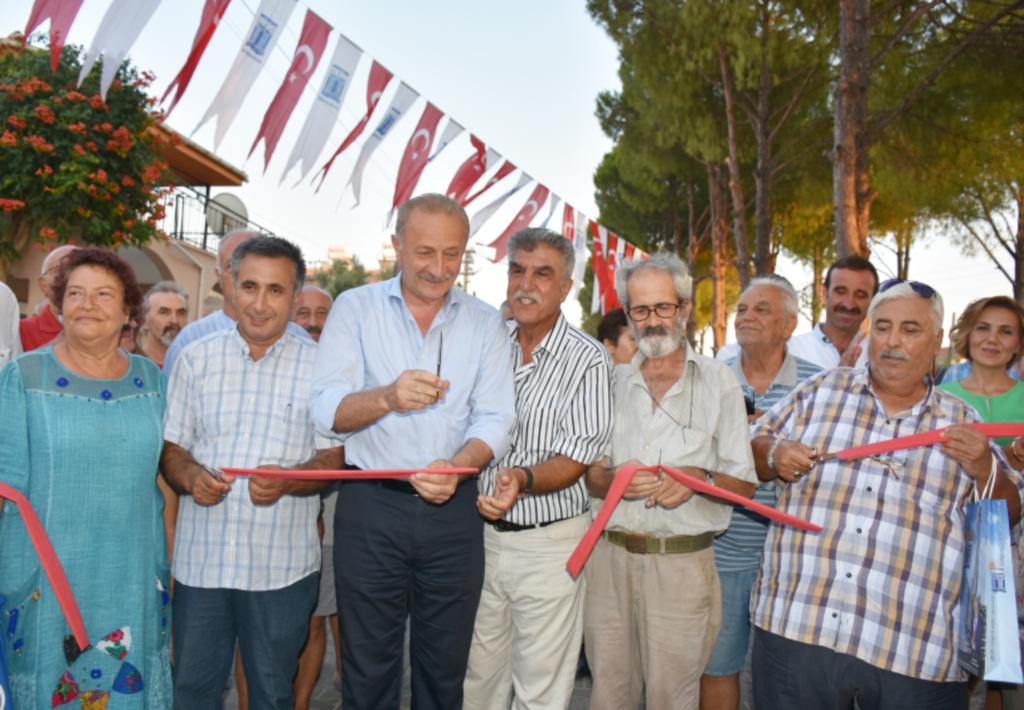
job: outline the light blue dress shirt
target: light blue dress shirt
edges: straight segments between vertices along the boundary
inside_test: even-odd
[[[344,439],[347,463],[366,469],[423,467],[438,459],[451,459],[471,437],[488,444],[497,460],[507,453],[515,412],[512,360],[507,328],[494,308],[454,287],[424,336],[406,305],[398,277],[389,280],[346,291],[338,296],[322,333],[313,371],[311,413],[318,433]],[[337,407],[347,395],[393,383],[404,370],[417,369],[436,372],[439,351],[441,355],[441,377],[451,382],[445,398],[426,408],[403,413],[391,412],[364,429],[341,436],[331,432]]]

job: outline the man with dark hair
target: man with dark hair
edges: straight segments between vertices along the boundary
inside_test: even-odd
[[[484,530],[486,561],[483,589],[477,613],[465,686],[465,710],[507,708],[514,693],[514,708],[567,708],[571,698],[582,637],[584,580],[573,580],[564,565],[589,524],[590,499],[582,474],[599,458],[609,438],[612,426],[609,357],[598,343],[565,320],[560,306],[571,291],[575,255],[572,243],[557,233],[540,227],[518,231],[509,241],[507,298],[515,322],[509,338],[512,344],[517,416],[509,453],[492,463],[481,475],[478,509],[488,523]]]
[[[851,255],[833,262],[827,270],[824,285],[825,322],[817,324],[810,332],[790,338],[787,347],[791,354],[813,363],[824,369],[830,369],[840,366],[863,366],[867,359],[866,349],[861,346],[864,337],[861,326],[867,315],[867,309],[871,299],[878,290],[878,275],[874,266],[864,257]]]
[[[506,454],[515,413],[509,332],[495,309],[455,288],[468,238],[468,220],[460,204],[441,194],[417,196],[399,207],[394,245],[398,259],[398,277],[343,292],[337,299],[324,329],[314,370],[311,410],[319,434],[344,437],[346,462],[361,469],[414,469],[409,481],[350,481],[340,485],[335,518],[335,563],[342,650],[342,699],[346,710],[397,708],[401,698],[403,638],[409,621],[413,706],[424,709],[461,707],[467,660],[483,576],[483,523],[476,509],[476,483],[464,476],[429,472],[434,467],[482,467]]]
[[[612,359],[613,365],[627,364],[631,361],[637,350],[637,345],[627,321],[626,315],[622,308],[618,308],[610,311],[602,317],[597,329],[597,339],[604,344]]]
[[[175,669],[175,707],[190,710],[220,708],[237,638],[247,676],[249,697],[253,708],[292,709],[292,681],[317,595],[321,551],[316,527],[322,483],[255,475],[237,480],[219,471],[220,467],[255,468],[340,468],[340,447],[315,432],[307,410],[316,343],[287,329],[305,268],[299,249],[278,237],[254,237],[237,246],[230,261],[237,327],[214,331],[184,348],[170,376],[161,468],[181,497],[172,571],[175,578],[173,634]]]
[[[241,244],[256,237],[261,236],[259,232],[246,228],[228,231],[220,240],[218,247],[216,270],[219,288],[223,297],[223,304],[222,308],[185,326],[170,345],[164,358],[164,370],[169,378],[178,354],[189,344],[215,331],[234,328],[237,318],[237,311],[233,301],[235,291],[230,268],[230,260],[235,249]],[[305,337],[309,337],[304,329],[293,323],[287,325],[289,332]]]
[[[136,345],[140,353],[154,361],[159,367],[163,367],[168,347],[188,322],[188,305],[187,296],[181,288],[171,281],[162,281],[151,287],[143,297],[141,312],[142,321],[136,336]]]

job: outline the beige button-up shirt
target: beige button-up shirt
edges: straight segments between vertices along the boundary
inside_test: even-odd
[[[743,481],[756,482],[742,392],[738,381],[725,365],[687,349],[686,364],[681,378],[672,385],[659,404],[654,402],[640,370],[644,357],[639,352],[630,364],[615,366],[613,373],[614,426],[608,459],[614,467],[633,459],[649,465],[663,464],[675,467],[693,466],[727,474]],[[644,500],[621,500],[610,518],[606,529],[648,533],[661,537],[723,531],[729,526],[732,509],[730,505],[702,495],[695,495],[675,509],[646,508]],[[595,499],[594,506],[597,510],[604,501]]]

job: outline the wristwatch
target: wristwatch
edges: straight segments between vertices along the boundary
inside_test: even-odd
[[[525,473],[526,480],[522,493],[527,493],[532,492],[533,487],[534,483],[534,474],[530,467],[522,466],[518,468]]]

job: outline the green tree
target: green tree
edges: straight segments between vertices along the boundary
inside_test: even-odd
[[[314,278],[318,285],[326,290],[331,294],[332,298],[336,298],[341,292],[363,285],[367,283],[367,272],[357,257],[353,257],[351,263],[345,260],[333,260],[328,269],[315,273]]]
[[[121,66],[105,100],[98,94],[99,66],[87,76],[80,89],[76,87],[80,69],[79,48],[67,45],[63,50],[56,74],[52,74],[48,52],[32,47],[0,50],[0,177],[0,279],[9,266],[33,242],[44,246],[71,241],[115,248],[123,244],[143,245],[160,234],[157,225],[165,213],[161,200],[166,190],[158,187],[165,164],[159,158],[160,140],[153,129],[158,119],[149,109],[152,103],[145,90],[153,77],[126,64]]]

